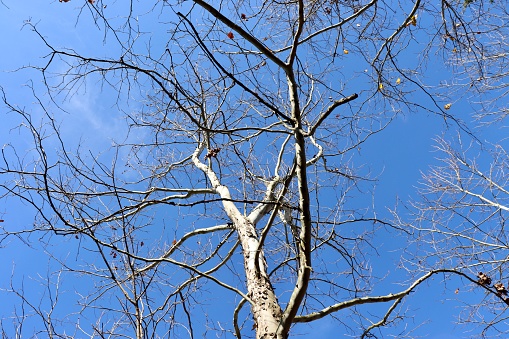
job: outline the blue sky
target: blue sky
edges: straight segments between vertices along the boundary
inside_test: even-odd
[[[4,89],[9,100],[31,109],[35,117],[42,114],[35,105],[26,84],[32,81],[37,89],[41,89],[39,77],[29,69],[14,73],[9,71],[27,65],[39,65],[46,52],[40,40],[23,22],[27,19],[36,24],[40,32],[56,45],[88,52],[93,55],[108,55],[111,45],[103,43],[104,32],[91,24],[85,15],[78,21],[79,0],[64,4],[57,1],[14,1],[4,0],[5,6],[0,6],[0,24],[3,34],[1,42],[3,52],[0,56],[0,84]],[[451,136],[456,133],[454,125],[447,129],[442,118],[427,112],[418,111],[400,116],[382,133],[369,140],[355,159],[356,163],[362,163],[380,179],[375,186],[375,204],[381,217],[389,217],[388,208],[394,207],[399,199],[403,201],[416,196],[416,189],[422,172],[437,162],[433,147],[436,136]],[[113,137],[122,135],[127,131],[121,115],[114,107],[115,100],[99,87],[94,87],[94,83],[87,83],[87,88],[65,102],[63,108],[71,113],[51,110],[61,123],[62,136],[72,145],[79,142],[96,151],[111,146]],[[456,279],[444,284],[437,278],[422,287],[407,300],[404,306],[416,314],[410,326],[426,323],[414,333],[437,339],[462,337],[469,328],[453,325],[461,303],[475,303],[482,293],[469,292],[466,282]],[[23,280],[28,297],[38,301],[46,294],[38,282],[48,274],[48,259],[37,245],[27,249],[20,240],[14,238],[2,244],[0,251],[3,259],[0,263],[0,289],[8,289],[12,271],[14,284],[19,287]],[[390,235],[378,240],[380,257],[371,259],[378,274],[396,274],[394,268],[399,258],[398,248],[405,247],[405,239]],[[5,225],[14,230],[33,223],[34,213],[29,207],[12,199],[0,203],[0,219],[5,219]],[[29,140],[22,139],[16,128],[20,121],[17,116],[0,111],[2,122],[0,126],[0,144],[12,143],[22,151],[30,148]],[[296,331],[304,338],[339,338],[333,319],[326,318],[308,328],[303,326]],[[10,315],[14,305],[19,305],[19,301],[10,294],[1,293],[0,317],[4,318]],[[465,121],[470,121],[469,114],[472,109],[466,98],[460,97],[451,110],[451,114],[460,114]],[[449,73],[439,65],[425,77],[430,82],[439,83]],[[73,302],[77,297],[70,292],[62,301],[60,312],[74,311]],[[481,138],[496,143],[504,131],[495,130],[484,134],[480,131]],[[388,284],[382,283],[379,291],[397,291],[401,288],[394,285],[394,279],[389,279]],[[78,289],[89,289],[79,279],[65,278],[65,282]],[[64,257],[74,257],[76,249],[72,250],[73,238],[60,254]],[[149,31],[153,23],[142,20],[140,24],[146,24],[144,30]],[[426,102],[426,98],[417,93],[415,100]],[[42,94],[43,102],[49,103],[48,97]],[[109,10],[115,11],[115,4],[109,4]],[[224,318],[232,317],[225,309]],[[459,287],[460,293],[453,293]],[[407,60],[411,64],[416,60]],[[173,235],[167,235],[170,240]]]

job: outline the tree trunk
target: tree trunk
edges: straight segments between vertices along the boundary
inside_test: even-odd
[[[259,243],[254,226],[247,218],[243,217],[238,224],[235,224],[237,228],[241,242],[244,254],[244,262],[247,281],[248,295],[252,302],[252,311],[255,323],[256,339],[267,338],[276,338],[276,334],[279,326],[282,312],[267,273],[267,267],[263,251],[257,256],[255,255]],[[256,257],[258,257],[258,265],[255,264]]]

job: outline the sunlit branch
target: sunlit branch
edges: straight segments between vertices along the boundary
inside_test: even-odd
[[[291,49],[287,61],[287,65],[291,67],[295,60],[297,53],[297,49],[299,44],[299,40],[303,31],[304,27],[305,20],[304,15],[304,0],[297,0],[298,13],[296,23],[297,27],[295,32],[293,35],[293,41]]]
[[[296,170],[296,165],[294,161],[293,166],[283,182],[283,186],[276,201],[276,203],[265,225],[260,234],[258,245],[255,252],[255,262],[258,266],[259,262],[259,257],[269,231],[275,219],[279,212],[279,210],[284,201],[288,188],[293,178],[294,174]],[[260,269],[260,267],[257,268]]]
[[[314,38],[322,35],[328,31],[336,29],[357,18],[378,2],[380,0],[373,0],[368,3],[360,8],[359,10],[343,20],[337,23],[328,26],[310,34],[301,40],[300,40],[298,44],[302,44]],[[291,45],[275,51],[277,53],[279,53],[292,48]]]
[[[238,325],[238,319],[239,313],[243,307],[246,302],[245,298],[244,300],[243,298],[236,307],[233,314],[233,321],[235,333],[235,337],[240,339],[242,337],[240,329],[241,330]]]
[[[225,69],[201,39],[193,24],[191,23],[187,17],[180,13],[178,13],[181,18],[190,26],[194,33],[195,38],[204,52],[205,52],[218,68],[244,90],[249,93],[254,97],[261,103],[270,109],[279,117],[284,121],[291,124],[293,123],[291,119],[282,112],[274,105],[263,98],[255,91],[249,88],[242,82],[237,79],[232,73]],[[209,6],[200,0],[193,0],[196,2],[202,3]],[[283,68],[282,69],[286,70],[287,66],[283,64]]]
[[[394,31],[390,37],[385,40],[383,44],[379,49],[377,53],[373,59],[372,64],[373,65],[378,61],[381,54],[384,49],[388,48],[387,46],[393,41],[396,36],[400,34],[402,30],[408,29],[408,24],[413,20],[415,20],[415,16],[418,9],[420,5],[420,0],[416,0],[412,9],[407,17],[403,23]]]
[[[406,289],[400,292],[382,296],[357,298],[342,302],[325,308],[320,311],[312,313],[306,315],[296,316],[294,320],[295,323],[304,323],[319,319],[338,311],[354,306],[373,303],[383,303],[391,301],[400,300],[412,292],[422,283],[434,275],[441,273],[451,273],[461,276],[476,284],[476,280],[472,279],[466,274],[459,271],[448,269],[437,269],[429,272],[416,280]]]
[[[318,128],[319,128],[324,120],[332,113],[333,113],[336,108],[340,106],[358,98],[358,94],[354,94],[340,99],[333,102],[333,104],[328,107],[326,111],[322,113],[318,119],[309,130],[309,131],[305,133],[305,136],[313,136]]]
[[[165,259],[170,257],[175,250],[179,248],[185,241],[197,235],[201,235],[205,234],[212,233],[219,231],[231,230],[231,225],[218,225],[213,227],[197,229],[192,231],[185,234],[174,244],[161,256],[157,259],[154,259],[154,262],[144,267],[137,270],[136,274],[141,274],[146,271],[154,269],[158,265]]]
[[[216,18],[232,29],[240,35],[254,46],[261,52],[265,55],[273,62],[277,65],[282,68],[286,67],[285,63],[275,56],[273,52],[271,51],[257,39],[240,27],[227,18],[217,10],[209,4],[204,1],[200,0],[193,0],[193,2],[197,4],[203,8]]]

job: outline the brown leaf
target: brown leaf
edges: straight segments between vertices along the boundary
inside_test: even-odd
[[[492,280],[491,279],[491,278],[487,276],[487,275],[482,272],[479,272],[477,276],[479,277],[478,282],[479,284],[484,286],[489,285],[491,285]]]
[[[507,289],[506,288],[503,283],[497,283],[495,284],[494,285],[495,290],[496,288],[497,293],[503,295],[507,295],[508,293]]]

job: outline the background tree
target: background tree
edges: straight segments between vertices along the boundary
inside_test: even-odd
[[[481,326],[483,336],[506,335],[508,295],[507,288],[507,236],[505,230],[508,209],[507,202],[507,180],[506,176],[507,154],[502,145],[486,145],[480,149],[476,143],[466,147],[460,143],[454,146],[442,139],[438,139],[437,149],[443,157],[441,165],[434,167],[424,175],[420,192],[423,197],[412,204],[410,209],[416,218],[411,222],[403,222],[399,225],[414,237],[417,250],[412,252],[412,262],[408,262],[407,267],[414,272],[428,271],[434,267],[449,267],[454,266],[459,270],[478,277],[477,283],[483,287],[479,303],[467,304],[459,319],[463,322],[474,323]],[[474,286],[464,292],[475,293]],[[488,313],[482,311],[487,309],[492,311]]]
[[[477,294],[480,301],[473,303],[463,303],[464,308],[458,319],[460,323],[471,323],[479,326],[483,337],[507,336],[507,276],[505,267],[507,263],[507,244],[505,232],[505,222],[507,218],[507,139],[504,131],[507,112],[507,74],[505,67],[507,60],[506,27],[500,23],[507,14],[507,9],[491,11],[499,5],[495,2],[486,3],[469,1],[465,5],[465,13],[471,12],[476,23],[465,49],[454,49],[456,56],[451,59],[456,76],[454,81],[442,84],[453,93],[455,88],[462,92],[452,102],[469,101],[477,127],[476,138],[462,133],[445,134],[435,139],[435,148],[439,162],[424,173],[419,189],[420,196],[407,206],[407,211],[415,217],[402,220],[398,215],[396,224],[406,233],[410,233],[414,245],[404,258],[405,266],[409,271],[419,274],[440,267],[453,267],[457,270],[477,277],[477,284],[460,290],[469,294]],[[463,22],[455,25],[463,31],[474,26]],[[477,45],[480,54],[470,53],[471,45]],[[456,40],[447,36],[445,40],[454,44]]]
[[[59,269],[47,273],[47,304],[30,300],[22,286],[10,286],[23,302],[15,311],[14,328],[21,336],[31,315],[41,319],[40,333],[52,337],[125,337],[148,338],[208,335],[267,338],[284,338],[304,324],[329,316],[337,320],[339,332],[365,337],[384,334],[382,327],[392,325],[399,337],[410,335],[406,326],[396,327],[407,316],[400,302],[422,283],[438,273],[451,273],[479,286],[475,271],[465,272],[454,260],[418,268],[419,275],[387,274],[387,267],[373,267],[370,260],[395,228],[406,223],[392,224],[384,211],[375,209],[371,193],[377,176],[362,164],[364,147],[403,113],[438,115],[444,126],[472,137],[470,126],[448,112],[465,93],[478,93],[479,74],[496,74],[505,61],[491,39],[505,30],[491,15],[504,16],[504,3],[424,2],[405,3],[372,1],[208,2],[196,0],[171,3],[164,1],[146,3],[66,2],[58,6],[76,6],[77,28],[101,29],[107,55],[91,55],[72,46],[58,47],[34,23],[26,23],[44,43],[48,53],[41,64],[29,68],[40,72],[46,92],[41,92],[38,82],[31,83],[35,107],[19,106],[4,91],[4,104],[21,118],[19,131],[31,137],[34,146],[29,152],[9,144],[3,147],[3,197],[17,197],[37,211],[33,226],[21,230],[3,227],[4,244],[16,236],[28,245],[39,242]],[[122,115],[127,126],[125,135],[112,135],[111,145],[93,148],[84,139],[67,138],[54,114],[59,110],[73,114],[67,103],[98,88],[107,107],[100,114]],[[59,278],[70,273],[89,284],[86,292],[76,287],[78,309],[59,311],[60,293],[73,289]],[[439,57],[454,66],[449,82],[458,93],[432,82],[427,64]],[[454,233],[454,239],[472,240],[462,231]],[[229,309],[228,318],[217,309]],[[78,133],[86,135],[87,125]]]

